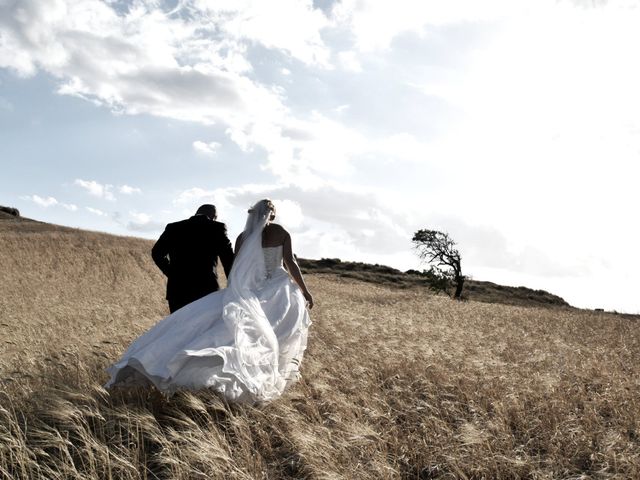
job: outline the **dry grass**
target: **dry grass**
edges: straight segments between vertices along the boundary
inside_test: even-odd
[[[103,370],[131,340],[164,315],[163,280],[149,259],[149,241],[0,220],[0,418],[0,478],[93,479],[259,479],[536,478],[640,478],[640,333],[636,320],[570,309],[530,308],[473,302],[456,303],[418,288],[397,289],[329,275],[311,275],[307,278],[317,300],[302,380],[280,400],[259,408],[226,404],[210,392],[182,392],[168,400],[152,390],[106,392],[99,386],[107,379]]]

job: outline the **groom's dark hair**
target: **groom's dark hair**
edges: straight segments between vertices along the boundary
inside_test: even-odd
[[[205,204],[200,206],[196,212],[196,215],[202,214],[205,215],[214,221],[217,217],[217,213],[216,208],[214,205],[210,204]]]

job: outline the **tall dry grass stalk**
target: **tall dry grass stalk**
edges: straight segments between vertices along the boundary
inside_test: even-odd
[[[163,279],[149,259],[150,242],[94,233],[0,222],[0,404],[0,479],[252,479],[545,478],[640,478],[640,334],[637,322],[612,315],[565,309],[540,309],[468,302],[456,303],[418,289],[397,290],[324,274],[307,277],[317,301],[301,381],[280,399],[262,407],[228,405],[210,391],[180,392],[169,400],[151,389],[104,391],[105,367],[119,356],[128,343],[166,313]]]

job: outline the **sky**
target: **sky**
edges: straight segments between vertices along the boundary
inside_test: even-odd
[[[79,228],[155,239],[168,223],[189,217],[201,203],[214,203],[233,240],[243,229],[247,208],[261,198],[274,199],[279,222],[292,233],[294,250],[300,258],[333,258],[389,265],[402,270],[424,268],[410,242],[415,230],[426,228],[447,231],[459,246],[464,273],[474,279],[547,290],[580,307],[640,313],[640,224],[637,213],[640,166],[640,2],[634,1],[317,0],[0,0],[0,205],[16,207],[26,217]]]

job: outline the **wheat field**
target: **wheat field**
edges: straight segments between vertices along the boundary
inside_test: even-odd
[[[307,275],[307,281],[317,301],[300,381],[279,400],[263,406],[229,405],[210,391],[181,392],[169,398],[147,389],[104,391],[105,367],[122,353],[129,342],[165,315],[164,280],[150,259],[150,241],[63,228],[34,222],[0,219],[0,478],[15,479],[609,479],[640,479],[640,331],[637,319],[567,308],[535,308],[448,300],[420,288],[396,289],[325,274]]]

